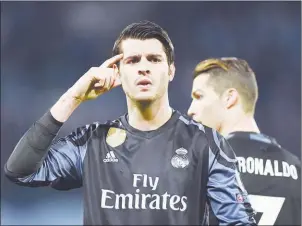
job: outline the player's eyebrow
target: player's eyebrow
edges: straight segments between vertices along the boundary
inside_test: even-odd
[[[148,57],[153,57],[162,58],[164,57],[160,54],[157,54],[151,53],[146,56]]]
[[[148,58],[153,57],[162,59],[163,57],[163,55],[162,54],[152,53],[148,53],[146,57]],[[125,61],[129,60],[127,59],[135,58],[139,58],[143,55],[139,54],[131,54],[133,55],[125,56],[126,57],[122,60]]]
[[[122,60],[125,61],[132,58],[139,58],[142,56],[139,54],[135,54],[127,56]]]
[[[191,96],[192,98],[197,96],[199,95],[203,95],[201,94],[203,93],[201,89],[197,89],[193,91],[192,92]]]

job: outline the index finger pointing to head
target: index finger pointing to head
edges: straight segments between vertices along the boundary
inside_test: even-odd
[[[112,57],[106,60],[100,67],[111,67],[118,62],[123,58],[123,53],[121,54],[119,54]]]

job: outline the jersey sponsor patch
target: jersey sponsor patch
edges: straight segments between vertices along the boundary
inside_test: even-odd
[[[106,143],[110,146],[114,148],[124,143],[126,139],[126,131],[118,128],[112,127],[108,130],[108,131],[106,139]]]
[[[248,201],[247,196],[247,194],[245,193],[237,193],[236,195],[236,199],[237,203],[243,203]]]
[[[132,209],[149,211],[156,210],[167,210],[178,211],[183,212],[187,210],[188,203],[187,201],[188,197],[183,195],[175,194],[170,194],[169,191],[161,191],[157,190],[160,183],[160,178],[156,176],[150,176],[146,174],[133,174],[133,180],[132,184],[133,188],[132,192],[126,193],[117,193],[116,191],[107,189],[101,189],[101,209],[109,209],[122,210],[127,209],[132,210]]]

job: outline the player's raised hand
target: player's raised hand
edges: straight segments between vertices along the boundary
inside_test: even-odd
[[[106,92],[117,86],[121,85],[120,81],[113,68],[123,57],[123,54],[119,54],[105,61],[101,66],[97,67],[92,67],[74,84],[71,88],[74,98],[81,102],[88,100],[94,99]]]

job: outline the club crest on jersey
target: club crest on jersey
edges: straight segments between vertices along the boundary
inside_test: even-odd
[[[118,128],[111,127],[108,131],[106,139],[106,143],[112,147],[116,147],[124,143],[126,139],[126,131]]]
[[[183,148],[180,148],[175,151],[176,153],[177,154],[173,156],[171,160],[171,163],[173,167],[178,168],[186,168],[189,164],[189,160],[187,155],[188,151],[187,150]]]

